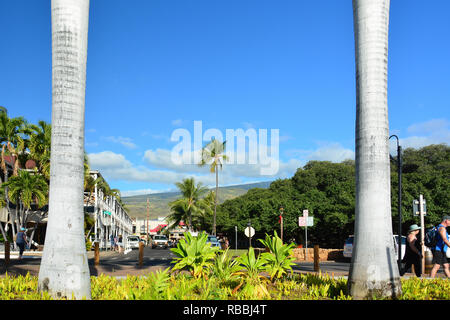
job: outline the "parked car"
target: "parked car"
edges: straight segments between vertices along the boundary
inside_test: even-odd
[[[164,235],[155,235],[153,238],[152,245],[152,249],[159,247],[166,248],[170,247],[169,246],[169,242],[168,238]]]
[[[352,251],[353,247],[354,237],[353,235],[350,235],[346,240],[344,244],[343,251],[343,256],[346,258],[351,258],[352,256]],[[404,257],[406,248],[406,237],[402,235],[402,242],[401,246],[402,252],[402,258]],[[393,238],[395,251],[397,255],[398,249],[398,235],[394,235]]]
[[[140,238],[137,236],[129,236],[127,237],[128,247],[132,249],[137,249],[139,248]]]
[[[218,247],[220,248],[221,246],[216,236],[211,235],[209,236],[208,237],[207,243],[210,243],[211,245],[211,247]]]

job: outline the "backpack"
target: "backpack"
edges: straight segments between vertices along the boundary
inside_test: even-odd
[[[425,246],[429,247],[430,248],[434,248],[436,246],[438,238],[437,235],[438,231],[436,226],[433,227],[428,229],[427,229],[425,233],[424,242]]]

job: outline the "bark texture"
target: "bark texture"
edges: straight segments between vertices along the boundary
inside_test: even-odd
[[[84,213],[83,202],[84,158],[85,88],[86,78],[87,44],[89,9],[89,0],[51,0],[52,40],[52,127],[50,171],[49,207],[47,230],[39,276],[39,289],[47,291],[54,297],[64,297],[80,299],[84,298],[91,299],[90,278],[84,235]]]
[[[356,130],[355,135],[356,157],[356,196],[355,219],[355,237],[351,268],[349,275],[349,286],[351,295],[356,299],[365,299],[373,296],[392,297],[398,296],[401,292],[401,284],[397,265],[392,232],[390,182],[389,141],[387,90],[389,8],[390,0],[353,0],[356,71]]]

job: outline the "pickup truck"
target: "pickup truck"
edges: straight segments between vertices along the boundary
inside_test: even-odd
[[[164,235],[155,235],[153,238],[152,245],[152,249],[159,247],[168,249],[167,248],[169,247],[169,242],[168,238]]]

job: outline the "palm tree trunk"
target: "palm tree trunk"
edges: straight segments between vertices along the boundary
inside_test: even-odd
[[[90,284],[90,278],[84,234],[83,190],[84,184],[84,124],[85,92],[89,6],[89,0],[52,0],[51,5],[52,33],[52,122],[49,203],[48,221],[43,254],[39,275],[39,290],[48,292],[55,297],[82,298],[91,299]]]
[[[349,287],[351,295],[356,299],[370,298],[374,295],[385,297],[394,297],[401,294],[401,286],[394,248],[392,230],[390,188],[389,137],[387,101],[387,69],[388,47],[389,0],[353,0],[356,68],[356,154],[355,159],[356,167],[355,239],[349,278]]]
[[[213,232],[212,232],[215,237],[216,233],[216,212],[218,200],[218,166],[217,162],[215,168],[216,180],[216,184],[215,201],[214,207],[213,224]]]
[[[3,225],[1,221],[0,222],[0,230],[2,234],[3,239],[6,241],[7,237],[7,236],[3,227]]]

